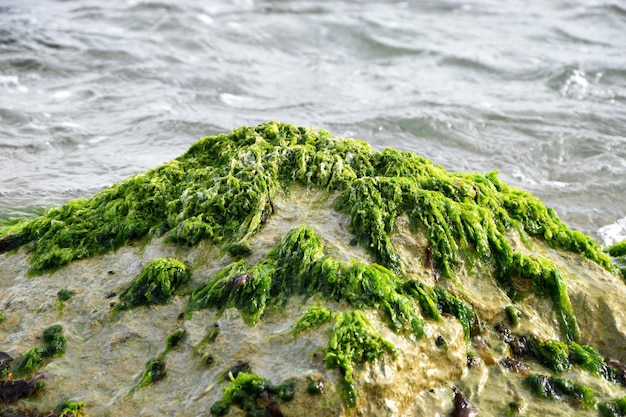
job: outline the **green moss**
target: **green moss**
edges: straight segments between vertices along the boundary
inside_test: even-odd
[[[81,417],[85,416],[84,409],[87,403],[83,402],[76,402],[71,400],[67,400],[57,406],[55,410],[57,417]]]
[[[557,399],[564,396],[568,396],[576,400],[582,405],[586,407],[592,407],[595,403],[595,398],[593,392],[590,388],[573,383],[571,380],[565,379],[559,377],[536,374],[531,374],[523,381],[527,388],[535,395],[541,398],[550,399]]]
[[[621,398],[613,401],[602,402],[598,403],[598,409],[600,416],[605,417],[622,417],[626,415],[626,396]]]
[[[334,316],[333,312],[329,308],[316,304],[308,309],[304,314],[299,317],[293,327],[292,334],[296,336],[312,328],[320,326],[333,320]]]
[[[367,318],[358,309],[343,313],[337,312],[329,343],[325,351],[326,366],[331,369],[338,368],[342,373],[344,384],[344,400],[347,405],[353,407],[357,401],[353,375],[355,365],[374,362],[388,354],[395,359],[396,355],[395,347],[374,330]]]
[[[190,277],[190,273],[187,267],[180,261],[173,259],[158,258],[149,262],[143,269],[141,273],[132,281],[130,285],[120,296],[120,302],[116,308],[118,310],[130,309],[142,305],[165,304],[178,287],[188,281]]]

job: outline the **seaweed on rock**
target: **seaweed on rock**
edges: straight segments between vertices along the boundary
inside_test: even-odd
[[[567,396],[577,401],[584,407],[593,407],[596,402],[593,392],[589,387],[579,385],[570,380],[554,376],[549,376],[538,374],[530,374],[524,381],[525,386],[536,396],[547,399],[556,399]]]
[[[132,388],[128,394],[131,397],[136,391],[146,387],[158,381],[163,379],[167,374],[165,369],[166,365],[164,359],[161,357],[150,359],[146,364],[144,371],[138,383]]]
[[[626,386],[626,378],[622,376],[622,372],[626,372],[626,367],[615,360],[606,361],[600,353],[593,347],[572,342],[566,343],[555,340],[543,340],[533,336],[513,337],[504,326],[498,325],[498,331],[502,334],[504,342],[508,343],[514,356],[520,359],[534,359],[545,367],[556,373],[563,373],[569,371],[575,366],[584,369],[613,383],[619,383]]]
[[[377,264],[367,265],[356,262],[346,265],[325,254],[322,240],[310,226],[298,226],[286,233],[278,245],[269,252],[265,259],[253,265],[248,265],[242,260],[229,264],[192,292],[187,309],[188,316],[197,310],[208,308],[224,309],[233,307],[241,311],[243,319],[249,325],[256,325],[267,308],[282,308],[293,296],[313,297],[320,296],[326,300],[347,303],[357,309],[377,309],[392,330],[415,339],[422,337],[424,320],[419,314],[420,304],[427,306],[428,318],[442,320],[441,313],[445,312],[457,317],[465,330],[468,339],[474,315],[469,305],[442,287],[433,290],[414,281],[399,277],[389,270]],[[352,374],[355,365],[376,360],[385,352],[395,358],[395,347],[375,332],[366,317],[358,310],[335,312],[325,306],[314,304],[299,317],[293,327],[292,335],[296,337],[309,329],[334,320],[325,354],[327,367],[339,368],[344,376],[345,400],[351,406],[355,405],[356,399]]]
[[[464,300],[462,284],[454,276],[460,267],[492,271],[495,282],[514,303],[523,298],[518,279],[531,281],[534,294],[551,299],[565,342],[534,340],[532,356],[555,372],[563,372],[574,364],[602,374],[608,367],[599,363],[597,352],[578,344],[580,334],[564,278],[553,263],[542,257],[524,255],[510,243],[515,234],[527,245],[532,245],[530,237],[546,242],[549,246],[577,253],[613,272],[615,266],[594,240],[565,226],[554,212],[530,194],[499,181],[496,173],[452,173],[413,153],[387,149],[379,152],[358,140],[333,137],[330,133],[273,122],[200,139],[179,158],[107,188],[90,199],[76,200],[0,231],[0,254],[24,246],[31,251],[31,273],[49,272],[78,259],[110,251],[135,240],[164,235],[167,241],[182,245],[195,245],[204,240],[223,247],[235,260],[192,292],[185,314],[204,308],[237,308],[248,325],[256,325],[268,308],[283,309],[294,295],[343,303],[350,310],[335,312],[317,305],[305,312],[295,324],[293,336],[324,323],[332,323],[326,355],[326,366],[342,370],[348,405],[356,402],[352,373],[355,365],[395,354],[394,347],[375,332],[361,310],[378,310],[390,329],[414,340],[424,335],[424,320],[441,321],[444,313],[454,315],[462,325],[468,341],[477,320],[471,305]],[[323,241],[309,225],[291,229],[263,259],[251,265],[245,261],[252,248],[248,242],[274,214],[274,198],[296,184],[324,189],[335,197],[334,208],[350,216],[349,230],[357,243],[372,255],[374,263],[343,263],[325,253]],[[167,302],[177,288],[189,280],[189,269],[174,259],[158,259],[150,262],[122,295],[117,310]],[[399,217],[407,217],[412,232],[422,232],[428,240],[429,265],[443,279],[434,289],[406,276],[392,237]],[[143,379],[149,383],[164,376],[163,354],[149,363]],[[258,390],[259,379],[243,372],[237,386]],[[34,370],[52,350],[36,348],[29,357]],[[182,330],[168,338],[166,352],[185,336]],[[214,404],[218,414],[229,407],[228,401]],[[620,247],[608,251],[611,256],[623,256]],[[50,345],[62,346],[61,339],[51,336]],[[517,321],[512,312],[508,315],[513,325]],[[202,343],[194,351],[204,350]]]
[[[46,346],[32,348],[26,351],[15,360],[15,370],[14,374],[17,376],[24,376],[31,375],[37,371],[42,365],[45,359],[61,356],[65,353],[67,340],[64,335],[62,326],[57,324],[46,328],[43,333],[43,340]]]
[[[279,189],[284,189],[293,183],[342,191],[337,208],[352,215],[350,228],[362,244],[372,252],[378,262],[397,273],[400,264],[389,237],[398,215],[407,214],[415,227],[423,224],[432,246],[435,266],[446,275],[452,275],[458,260],[458,253],[476,253],[481,260],[507,266],[513,251],[501,234],[512,228],[522,233],[542,238],[552,246],[579,253],[607,268],[611,268],[610,260],[592,239],[564,225],[552,209],[547,208],[536,198],[499,180],[494,173],[452,173],[413,153],[387,149],[379,153],[364,142],[334,137],[327,132],[269,121],[256,127],[242,127],[231,132],[201,139],[182,156],[157,168],[130,178],[99,193],[91,199],[72,201],[61,207],[50,209],[40,217],[21,223],[2,237],[3,250],[28,244],[33,251],[31,272],[39,272],[53,270],[73,260],[112,250],[131,240],[169,232],[169,240],[183,244],[195,244],[204,239],[209,239],[218,244],[225,241],[237,242],[256,233],[272,213],[272,200]]]
[[[190,272],[186,265],[177,260],[173,259],[158,258],[149,262],[142,270],[140,274],[132,281],[130,285],[124,292],[120,294],[120,304],[116,305],[116,310],[123,310],[133,308],[142,305],[147,305],[162,304],[166,303],[180,285],[188,281],[190,277]]]
[[[620,271],[624,279],[626,279],[626,240],[624,240],[614,244],[606,249],[606,252],[613,258],[613,262]]]
[[[351,310],[344,313],[337,312],[329,343],[325,351],[326,366],[331,369],[337,368],[341,370],[345,386],[344,393],[344,400],[347,405],[352,407],[356,405],[357,400],[353,374],[355,365],[372,362],[382,358],[384,354],[388,354],[395,359],[397,354],[394,346],[375,331],[366,317],[359,310]]]
[[[222,388],[224,393],[223,397],[219,400],[213,403],[210,410],[212,416],[221,416],[226,415],[229,411],[231,406],[235,405],[245,412],[247,417],[266,416],[274,416],[283,415],[279,411],[279,401],[291,401],[294,396],[294,382],[291,380],[287,380],[277,386],[272,384],[269,380],[252,373],[249,370],[245,372],[240,372],[235,376],[231,376],[227,385]]]
[[[299,317],[294,325],[292,333],[295,337],[313,328],[318,327],[333,320],[335,316],[333,312],[328,308],[317,304],[312,306],[303,314]]]
[[[85,416],[84,408],[87,404],[85,402],[79,401],[67,400],[59,404],[55,409],[56,415],[59,417],[81,417]]]
[[[249,266],[243,261],[233,262],[192,292],[187,309],[188,313],[209,307],[220,309],[235,307],[241,311],[244,319],[250,325],[255,325],[267,307],[282,307],[295,295],[310,297],[318,294],[329,300],[344,301],[357,308],[379,308],[394,331],[408,333],[419,339],[423,333],[423,320],[418,311],[416,299],[404,292],[405,279],[401,279],[387,269],[377,264],[367,265],[358,262],[347,266],[325,255],[322,241],[310,226],[298,226],[288,232],[262,262]]]
[[[621,417],[626,415],[626,397],[623,397],[616,400],[603,402],[598,403],[598,410],[601,417]]]

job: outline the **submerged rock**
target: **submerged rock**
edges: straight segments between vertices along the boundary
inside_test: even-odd
[[[43,363],[48,383],[28,403],[35,409],[51,408],[70,397],[81,402],[92,415],[212,415],[329,416],[380,415],[390,416],[475,415],[597,415],[620,407],[626,394],[626,333],[621,307],[626,291],[621,273],[593,239],[570,229],[535,197],[500,181],[495,173],[452,173],[416,154],[389,149],[377,152],[362,141],[334,137],[327,132],[271,122],[199,140],[182,157],[115,185],[87,200],[78,200],[0,230],[1,350],[16,358],[34,344],[36,336],[53,323],[64,328],[64,354]],[[60,309],[55,308],[60,290],[73,294]]]

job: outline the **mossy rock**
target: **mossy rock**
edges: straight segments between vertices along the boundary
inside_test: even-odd
[[[390,149],[377,151],[362,141],[336,137],[327,132],[271,122],[199,140],[179,158],[114,185],[88,199],[78,200],[0,229],[0,291],[7,295],[0,344],[12,354],[28,351],[32,338],[60,318],[47,304],[72,300],[62,319],[68,339],[50,330],[43,340],[49,348],[35,348],[33,358],[55,385],[35,406],[48,409],[70,397],[85,400],[87,414],[197,415],[209,408],[217,415],[231,413],[283,415],[450,415],[456,407],[479,408],[484,415],[516,414],[591,415],[618,411],[626,394],[626,329],[618,319],[626,289],[613,260],[624,256],[619,246],[606,252],[589,237],[568,227],[535,197],[498,179],[497,173],[452,173],[413,153]],[[224,370],[245,364],[243,372],[225,378]],[[275,387],[269,381],[290,381]],[[82,378],[78,385],[67,374]]]

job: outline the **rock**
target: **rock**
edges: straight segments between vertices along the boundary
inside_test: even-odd
[[[618,410],[626,400],[626,335],[621,303],[626,291],[621,273],[595,241],[563,224],[554,212],[531,195],[501,182],[495,173],[451,173],[416,154],[389,149],[377,152],[362,141],[332,137],[328,132],[271,122],[200,140],[178,159],[114,185],[88,200],[77,200],[1,230],[0,254],[0,350],[14,358],[31,349],[44,329],[61,325],[66,339],[64,354],[48,357],[37,366],[48,378],[37,396],[21,400],[36,409],[51,409],[69,398],[80,401],[89,415],[218,415],[317,416],[548,415],[597,415],[598,410]],[[55,302],[60,289],[72,294],[60,309],[41,308]]]

